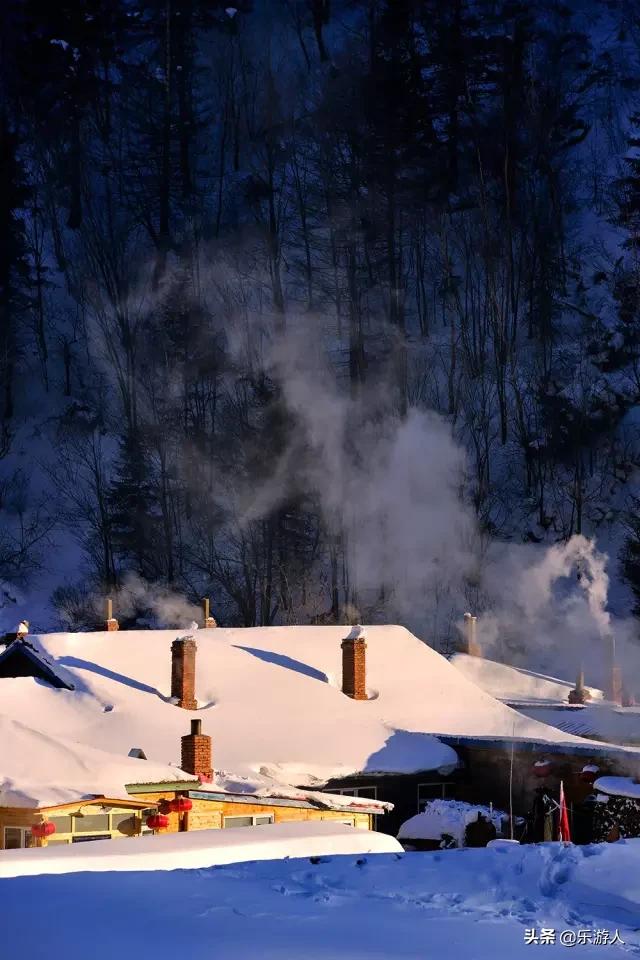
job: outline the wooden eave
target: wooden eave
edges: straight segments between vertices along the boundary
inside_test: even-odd
[[[74,801],[58,804],[42,806],[27,807],[4,804],[0,804],[0,809],[17,810],[23,810],[27,812],[49,813],[58,812],[62,812],[66,810],[76,810],[80,807],[91,805],[102,806],[122,807],[129,809],[145,809],[149,807],[149,802],[140,800],[116,798],[112,798],[96,795],[83,798],[79,798]]]
[[[126,784],[125,788],[128,794],[133,795],[139,793],[174,792],[186,792],[201,785],[199,780],[195,779],[183,781],[184,780],[161,782],[137,783]]]

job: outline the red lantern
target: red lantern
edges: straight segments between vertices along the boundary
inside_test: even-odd
[[[551,773],[552,765],[550,761],[545,759],[536,761],[533,765],[533,771],[535,776],[539,778],[543,778],[547,777]]]
[[[599,768],[597,765],[587,764],[582,769],[580,773],[580,780],[589,784],[593,784],[597,778],[599,773]]]
[[[191,799],[180,796],[171,800],[169,806],[170,811],[174,813],[185,813],[190,811],[193,805]]]
[[[37,839],[43,839],[53,835],[56,831],[56,825],[48,820],[40,823],[36,824],[31,827],[31,835]]]
[[[161,814],[155,814],[147,817],[146,823],[149,828],[153,830],[165,829],[169,824],[169,820],[168,816]]]

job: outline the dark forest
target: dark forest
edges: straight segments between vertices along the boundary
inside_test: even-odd
[[[485,560],[495,543],[563,544],[576,534],[596,538],[611,557],[609,575],[640,600],[640,525],[637,504],[640,356],[640,10],[635,2],[478,0],[224,0],[3,0],[0,47],[0,577],[9,618],[20,596],[39,596],[33,616],[83,627],[96,620],[96,598],[119,595],[133,620],[150,614],[150,596],[194,602],[209,594],[217,620],[230,625],[377,620],[423,621],[443,641],[468,604],[481,611],[491,600]]]

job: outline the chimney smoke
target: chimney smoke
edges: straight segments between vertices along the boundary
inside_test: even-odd
[[[619,665],[612,663],[610,673],[609,687],[607,694],[609,700],[618,705],[622,705],[623,701],[623,687],[622,670]]]

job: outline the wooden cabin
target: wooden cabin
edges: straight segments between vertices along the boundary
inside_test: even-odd
[[[331,797],[326,795],[326,806],[307,799],[264,798],[249,794],[237,795],[206,789],[185,790],[186,784],[181,780],[174,783],[134,784],[126,786],[131,799],[95,797],[68,803],[37,808],[0,806],[0,849],[11,849],[58,845],[98,840],[136,837],[147,834],[246,827],[295,821],[326,820],[347,824],[360,829],[371,829],[374,815],[382,812],[382,808],[360,802],[346,808],[338,797],[335,808],[331,806]]]

